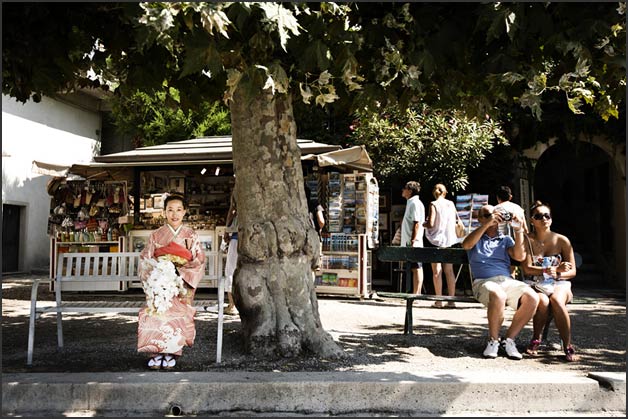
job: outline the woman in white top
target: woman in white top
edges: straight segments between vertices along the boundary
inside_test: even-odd
[[[455,225],[457,214],[455,206],[453,202],[445,198],[447,192],[446,187],[442,184],[436,184],[433,190],[433,195],[437,200],[430,202],[430,208],[429,215],[424,224],[426,231],[426,237],[429,242],[435,246],[445,248],[452,246],[456,242],[457,238],[455,231]],[[452,264],[431,263],[435,295],[442,295],[442,273],[444,270],[446,276],[448,296],[455,296],[455,277]],[[435,301],[434,307],[442,308],[443,306],[441,301]],[[454,302],[448,302],[446,308],[455,308]]]

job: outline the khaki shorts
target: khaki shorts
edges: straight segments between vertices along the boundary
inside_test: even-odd
[[[517,310],[520,298],[526,291],[531,289],[526,283],[513,279],[509,276],[497,276],[474,281],[472,287],[474,296],[479,302],[488,307],[489,301],[489,295],[491,291],[502,291],[506,293],[506,305],[515,310]]]

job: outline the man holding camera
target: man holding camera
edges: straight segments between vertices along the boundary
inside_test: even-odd
[[[480,226],[471,232],[462,242],[462,246],[467,252],[470,268],[474,278],[473,287],[474,297],[487,308],[489,340],[483,354],[487,358],[497,358],[500,345],[499,337],[504,318],[504,310],[507,305],[516,312],[501,344],[509,358],[520,360],[523,356],[518,352],[514,339],[534,315],[539,301],[538,295],[525,282],[514,280],[510,275],[510,258],[521,262],[526,256],[523,239],[522,219],[516,214],[511,214],[511,222],[515,238],[501,234],[498,230],[499,223],[505,222],[500,212],[494,210],[493,206],[485,205],[479,210],[478,217]]]

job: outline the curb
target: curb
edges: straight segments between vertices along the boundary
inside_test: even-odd
[[[520,373],[515,376],[506,376],[502,373],[477,371],[468,373],[450,372],[413,373],[409,372],[300,372],[296,373],[242,372],[220,373],[206,372],[92,373],[48,373],[4,374],[2,387],[3,415],[43,414],[88,411],[101,415],[113,412],[127,412],[126,416],[174,414],[199,414],[211,414],[239,411],[338,415],[358,412],[369,413],[386,412],[453,415],[471,411],[480,411],[498,416],[506,412],[525,415],[541,412],[557,413],[564,412],[618,412],[625,416],[626,406],[625,373],[591,373],[586,377],[576,373]]]

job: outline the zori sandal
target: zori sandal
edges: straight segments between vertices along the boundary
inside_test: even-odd
[[[168,354],[164,356],[162,363],[162,369],[169,370],[173,369],[175,367],[176,363],[176,359],[174,355],[172,355]]]
[[[148,363],[148,367],[151,369],[156,370],[160,369],[162,366],[163,354],[159,354],[149,359]]]

